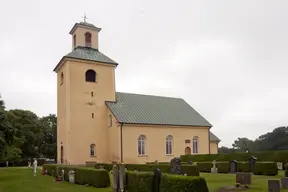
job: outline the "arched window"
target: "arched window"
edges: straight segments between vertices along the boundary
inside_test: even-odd
[[[73,47],[75,50],[76,46],[76,33],[73,37]]]
[[[172,149],[173,137],[170,135],[166,137],[166,155],[171,155],[172,153]]]
[[[90,156],[95,156],[95,144],[91,144],[90,147]]]
[[[86,82],[96,82],[96,72],[94,70],[88,69],[90,70],[87,70],[85,74]]]
[[[63,72],[61,72],[60,81],[60,85],[62,85],[64,81],[64,76]]]
[[[186,147],[185,150],[185,155],[190,155],[191,153],[191,148],[190,147]]]
[[[85,34],[85,46],[87,47],[91,47],[91,40],[92,36],[91,33],[87,32]]]
[[[145,149],[146,137],[144,135],[140,135],[138,138],[138,155],[145,155]]]
[[[196,154],[198,153],[198,138],[199,137],[195,136],[193,138],[193,153]]]

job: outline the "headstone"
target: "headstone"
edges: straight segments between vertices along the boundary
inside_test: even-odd
[[[193,162],[192,161],[188,161],[188,164],[193,164]]]
[[[162,174],[160,169],[158,168],[154,170],[153,183],[153,192],[158,192],[160,191],[159,186],[160,186],[161,176]]]
[[[63,182],[65,179],[65,172],[62,168],[61,174],[61,178]]]
[[[268,180],[268,192],[280,192],[280,180]]]
[[[283,189],[288,189],[288,178],[287,177],[285,178],[281,178],[281,185]]]
[[[181,174],[181,162],[180,158],[176,157],[174,158],[170,161],[170,172],[173,174]]]
[[[250,172],[253,173],[254,173],[255,166],[257,159],[256,157],[252,156],[250,158],[249,156],[248,162],[249,160]]]
[[[244,185],[251,185],[252,183],[252,174],[250,173],[241,172],[237,172],[236,175],[236,183],[238,183]]]
[[[124,190],[124,180],[125,172],[125,168],[124,164],[120,164],[119,169],[119,184],[120,192],[123,192]]]
[[[278,171],[279,170],[283,170],[283,163],[281,162],[277,162]]]
[[[216,166],[217,162],[216,164],[216,160],[213,160],[212,165],[213,163],[213,167],[211,169],[211,173],[218,173],[218,168]]]
[[[119,173],[118,166],[117,165],[113,165],[113,192],[118,192],[119,187],[118,183],[119,177]]]
[[[73,170],[71,170],[68,172],[69,176],[69,183],[74,184],[75,182],[75,171]]]
[[[237,164],[237,161],[235,160],[230,160],[230,173],[236,173],[237,171],[237,166],[238,168]]]

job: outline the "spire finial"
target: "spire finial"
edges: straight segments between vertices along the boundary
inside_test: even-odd
[[[86,20],[89,18],[86,17],[86,13],[84,13],[84,17],[81,17],[84,19],[84,23],[86,23]]]

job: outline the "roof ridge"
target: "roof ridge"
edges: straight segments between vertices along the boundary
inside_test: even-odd
[[[161,96],[159,95],[146,94],[142,93],[135,93],[121,92],[115,92],[118,93],[123,94],[138,95],[145,96],[156,97],[163,98],[174,99],[178,99],[186,101],[182,98],[178,97]]]

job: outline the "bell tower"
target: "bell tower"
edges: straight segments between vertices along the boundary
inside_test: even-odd
[[[91,24],[86,21],[87,18],[85,14],[84,17],[84,22],[76,23],[68,34],[72,35],[72,50],[79,46],[83,47],[87,47],[99,50],[98,39],[98,35],[101,30],[102,29],[95,26],[96,25]]]
[[[86,16],[84,16],[84,21],[75,24],[70,31],[72,38],[72,51],[66,55],[59,61],[54,70],[57,74],[57,144],[58,162],[61,163],[75,165],[83,165],[89,162],[107,162],[109,158],[109,151],[107,150],[108,142],[108,135],[109,129],[108,120],[109,116],[106,101],[116,102],[115,87],[115,70],[118,64],[114,61],[99,51],[98,42],[98,34],[101,29],[92,24],[86,22]]]

